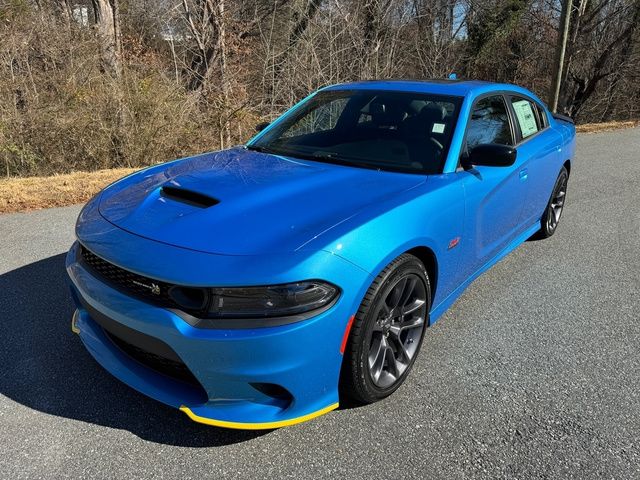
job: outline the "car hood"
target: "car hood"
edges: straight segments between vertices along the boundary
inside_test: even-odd
[[[102,194],[99,208],[102,216],[115,225],[134,234],[180,247],[211,253],[234,255],[247,255],[288,252],[301,249],[305,244],[368,206],[423,183],[426,176],[387,172],[296,159],[251,151],[239,147],[228,150],[196,156],[150,168],[134,174],[108,187]]]

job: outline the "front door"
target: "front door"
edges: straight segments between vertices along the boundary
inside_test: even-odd
[[[464,182],[466,210],[465,214],[466,222],[465,232],[473,262],[468,262],[470,275],[494,257],[510,243],[516,236],[528,188],[527,177],[519,153],[513,166],[505,167],[496,167],[478,166],[460,173],[465,176]],[[504,96],[499,93],[476,100],[466,132],[466,152],[480,144],[492,143],[514,145],[515,135]]]

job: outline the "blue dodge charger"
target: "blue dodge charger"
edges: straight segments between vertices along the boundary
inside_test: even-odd
[[[230,428],[265,429],[301,423],[337,408],[340,398],[367,404],[391,395],[405,380],[418,354],[427,327],[435,322],[475,278],[528,238],[553,236],[562,214],[575,147],[575,129],[569,118],[552,114],[534,94],[518,86],[473,81],[437,80],[433,81],[376,81],[334,85],[315,92],[263,129],[245,145],[153,166],[110,185],[84,207],[76,224],[77,241],[68,253],[66,265],[76,306],[71,325],[93,357],[109,372],[138,391],[180,410],[197,422]]]

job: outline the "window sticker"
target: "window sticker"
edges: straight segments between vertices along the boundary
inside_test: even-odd
[[[538,131],[534,113],[530,102],[526,100],[520,100],[512,103],[524,139]]]
[[[432,133],[443,133],[445,129],[445,124],[441,123],[434,123],[432,129]]]

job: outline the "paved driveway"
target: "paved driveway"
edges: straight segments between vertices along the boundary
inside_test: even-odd
[[[73,226],[79,206],[0,217],[0,476],[7,478],[117,477],[246,478],[516,478],[640,478],[640,129],[579,136],[578,157],[569,184],[568,204],[557,234],[551,240],[526,243],[471,285],[467,292],[427,334],[423,348],[408,382],[391,398],[371,406],[336,411],[309,423],[267,433],[228,431],[192,423],[181,413],[146,398],[113,379],[92,360],[68,328],[72,307],[66,290],[62,256],[73,240]]]

